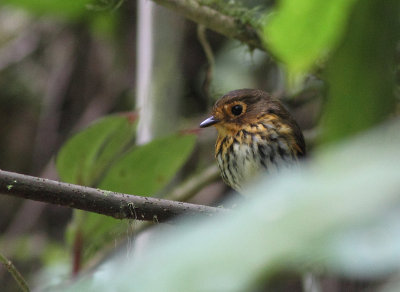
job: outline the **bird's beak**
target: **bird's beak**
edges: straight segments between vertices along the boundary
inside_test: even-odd
[[[200,128],[203,128],[211,126],[219,122],[219,120],[218,120],[213,116],[212,116],[208,118],[201,123],[199,124]]]

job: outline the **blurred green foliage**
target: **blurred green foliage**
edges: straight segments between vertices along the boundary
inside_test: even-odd
[[[312,68],[316,62],[327,55],[340,41],[346,30],[349,17],[350,17],[355,0],[328,0],[324,1],[314,0],[293,1],[289,0],[281,0],[278,4],[278,8],[265,19],[264,32],[264,42],[277,58],[286,64],[290,73],[295,74],[302,73]]]
[[[87,8],[88,0],[62,1],[64,0],[42,0],[38,1],[22,0],[2,0],[2,5],[7,4],[11,6],[22,8],[27,10],[31,13],[38,14],[36,15],[50,14],[54,16],[71,18],[72,19],[76,19],[82,17],[87,12]]]
[[[65,21],[79,23],[88,23],[94,34],[110,37],[114,36],[117,28],[119,19],[117,11],[114,10],[121,5],[122,1],[106,0],[77,0],[73,1],[53,0],[42,0],[38,1],[22,0],[3,0],[1,4],[7,7],[20,8],[37,17],[44,16],[57,19],[59,21]]]
[[[288,68],[289,74],[295,75],[311,69],[318,64],[327,63],[326,79],[329,89],[322,119],[322,142],[336,141],[366,129],[384,120],[394,109],[395,98],[393,93],[394,87],[394,63],[399,25],[398,21],[399,9],[399,2],[394,0],[383,3],[377,0],[353,1],[324,1],[314,0],[298,1],[282,0],[279,4],[276,12],[269,16],[264,27],[264,39],[266,44],[278,58],[282,60]]]
[[[323,131],[321,138],[322,142],[336,141],[371,127],[385,120],[395,109],[395,97],[394,93],[395,83],[394,73],[396,48],[398,41],[396,37],[400,29],[399,24],[399,1],[395,0],[385,1],[365,0],[357,3],[354,10],[345,35],[340,45],[329,60],[326,69],[326,78],[329,83],[329,89],[322,120]]]

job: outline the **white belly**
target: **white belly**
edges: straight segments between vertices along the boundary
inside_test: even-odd
[[[265,140],[261,140],[253,139],[253,143],[249,145],[248,144],[232,143],[228,150],[224,151],[217,155],[217,161],[223,178],[226,183],[236,190],[239,191],[247,184],[258,177],[262,172],[270,173],[274,173],[287,166],[292,164],[295,159],[288,148],[287,144],[269,143],[267,144]]]

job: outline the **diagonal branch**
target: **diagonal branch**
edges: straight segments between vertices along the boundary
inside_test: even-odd
[[[20,288],[21,291],[25,292],[29,292],[30,290],[28,285],[26,281],[21,274],[10,260],[6,259],[1,253],[0,255],[0,263],[4,265],[4,266],[9,272],[13,277],[17,283]]]
[[[158,4],[164,6],[177,12],[189,19],[193,21],[230,38],[235,38],[253,47],[263,50],[265,50],[256,28],[246,21],[244,21],[238,17],[228,15],[221,11],[220,11],[213,7],[208,6],[199,0],[151,0]]]
[[[135,219],[139,220],[163,222],[173,217],[180,215],[204,215],[208,216],[227,211],[223,209],[181,202],[132,195],[113,192],[60,182],[41,178],[24,175],[0,170],[0,194],[2,194],[54,204],[92,212],[113,217],[119,219]]]

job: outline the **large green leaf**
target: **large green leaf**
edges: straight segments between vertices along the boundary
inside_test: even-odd
[[[145,145],[133,146],[116,159],[117,156],[132,137],[131,119],[112,116],[104,119],[78,134],[66,143],[57,160],[62,179],[76,183],[80,181],[90,184],[100,182],[99,187],[108,190],[139,195],[153,195],[164,187],[173,177],[187,159],[193,149],[196,139],[194,135],[178,134],[155,140]],[[98,214],[76,211],[73,219],[67,231],[67,240],[72,247],[78,233],[82,235],[84,239],[82,248],[83,252],[82,262],[86,262],[98,251],[123,235],[125,236],[130,228],[126,222]],[[98,174],[106,173],[104,177]]]
[[[95,186],[101,179],[112,164],[122,153],[128,144],[134,137],[134,132],[136,125],[136,116],[133,114],[122,114],[118,115],[114,115],[103,118],[77,134],[68,140],[61,149],[57,157],[56,164],[60,179],[66,182],[90,186]],[[101,247],[108,243],[112,237],[117,231],[120,221],[109,217],[79,211],[75,211],[73,219],[67,231],[67,240],[72,247],[77,233],[81,233],[84,239],[83,244],[83,261],[89,259],[91,255]]]
[[[104,179],[99,186],[100,188],[113,191],[147,196],[153,195],[168,183],[187,159],[193,148],[195,143],[195,135],[178,134],[155,140],[145,145],[133,149],[120,158],[110,169]]]
[[[134,137],[134,130],[136,126],[136,117],[131,114],[127,115],[115,115],[106,117],[98,121],[86,129],[80,132],[68,140],[62,147],[57,156],[56,165],[60,179],[66,182],[89,186],[93,186],[127,145]]]
[[[292,73],[300,73],[308,70],[316,61],[322,57],[339,42],[345,30],[347,22],[353,5],[357,0],[304,0],[300,1],[286,0],[281,0],[278,4],[276,12],[269,16],[264,27],[264,40],[267,46],[273,53],[277,57],[286,64]]]

